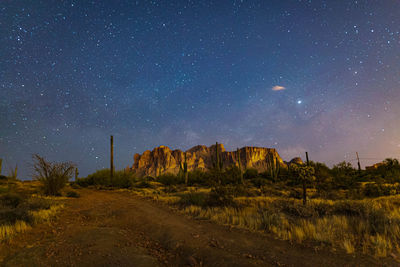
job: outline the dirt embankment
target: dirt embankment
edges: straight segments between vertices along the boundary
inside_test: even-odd
[[[52,225],[39,225],[27,233],[19,235],[9,244],[0,244],[0,262],[6,266],[112,266],[305,266],[392,266],[396,264],[388,259],[384,261],[363,255],[353,256],[341,253],[334,253],[327,250],[318,250],[277,240],[268,235],[260,234],[213,224],[207,221],[195,220],[176,213],[167,208],[143,199],[128,192],[86,190],[79,190],[81,198],[67,200],[65,208]]]

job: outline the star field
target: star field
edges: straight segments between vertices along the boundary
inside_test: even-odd
[[[3,1],[0,5],[0,157],[4,159],[3,174],[18,162],[21,178],[30,178],[31,155],[36,152],[51,160],[75,161],[82,176],[108,165],[109,134],[114,134],[116,164],[119,169],[132,164],[134,154],[161,145],[183,149],[199,144],[209,145],[217,141],[223,143],[228,150],[245,145],[275,147],[285,160],[309,152],[311,159],[332,164],[345,160],[353,160],[358,150],[364,166],[388,157],[400,157],[400,3],[394,1],[121,1]]]

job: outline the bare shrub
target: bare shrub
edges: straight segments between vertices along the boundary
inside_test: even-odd
[[[42,157],[37,154],[33,155],[34,162],[33,166],[35,173],[33,178],[41,182],[43,186],[44,193],[48,195],[60,195],[60,190],[65,187],[68,181],[72,176],[75,170],[74,164],[67,162],[59,162],[61,163],[53,162],[48,162]]]

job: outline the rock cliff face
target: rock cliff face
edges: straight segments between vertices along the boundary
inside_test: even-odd
[[[181,162],[183,165],[185,154],[188,166],[188,171],[192,171],[196,169],[205,170],[211,169],[215,161],[216,145],[213,145],[209,147],[201,145],[192,148],[184,152],[180,150],[172,150],[166,146],[162,146],[154,148],[153,151],[147,150],[142,155],[138,154],[134,154],[134,163],[131,169],[137,176],[157,176],[161,174],[168,173],[178,174]],[[266,157],[271,154],[282,166],[286,166],[275,149],[271,148],[255,147],[244,147],[240,149],[240,158],[243,168],[254,168],[260,171],[266,171],[267,169]],[[237,151],[226,151],[223,144],[218,144],[218,146],[220,157],[224,167],[227,167],[238,164]]]
[[[289,164],[303,165],[304,163],[300,157],[296,157],[294,158],[288,163],[286,164],[291,165]]]

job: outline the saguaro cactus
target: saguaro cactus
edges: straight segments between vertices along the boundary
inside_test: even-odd
[[[3,159],[1,157],[0,160],[0,174],[1,176],[2,167],[2,163]]]
[[[185,183],[187,186],[188,182],[188,171],[187,156],[185,152],[184,156],[183,171],[184,177],[185,179]]]
[[[278,177],[280,169],[280,165],[278,160],[276,158],[272,153],[268,153],[268,154],[266,158],[267,168],[270,175],[273,180],[276,181]]]
[[[240,174],[241,183],[244,184],[243,174],[241,165],[241,161],[240,152],[239,148],[237,148],[237,156],[238,166]]]
[[[77,181],[79,173],[78,168],[75,168],[75,181]]]
[[[18,168],[17,163],[14,169],[10,168],[10,169],[9,173],[8,178],[13,180],[17,179],[17,174]]]
[[[183,168],[181,160],[179,163],[179,169],[178,176],[181,177],[182,177],[183,173]]]
[[[222,161],[220,157],[219,150],[218,142],[216,142],[215,154],[215,158],[214,167],[215,168],[219,171],[221,171],[223,166],[223,165]]]
[[[111,181],[112,181],[114,173],[114,164],[113,155],[114,157],[113,150],[114,146],[113,145],[113,137],[111,134],[110,139],[110,177]]]

